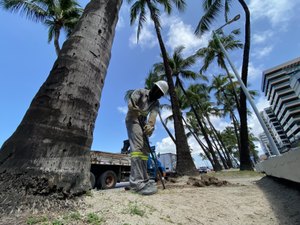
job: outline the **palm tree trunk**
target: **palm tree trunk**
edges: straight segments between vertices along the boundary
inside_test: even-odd
[[[160,120],[164,128],[168,134],[171,139],[174,143],[176,146],[176,141],[172,134],[166,125],[161,116],[160,110],[158,114],[160,119]]]
[[[14,180],[12,188],[33,189],[35,194],[41,193],[45,195],[52,192],[62,193],[66,196],[83,193],[90,188],[90,150],[93,139],[93,132],[98,111],[100,98],[111,54],[111,49],[120,7],[122,0],[92,0],[86,7],[84,13],[69,39],[65,42],[53,67],[47,79],[35,96],[21,123],[13,134],[2,146],[0,152],[0,172],[1,190],[6,187],[5,181]]]
[[[211,142],[213,146],[214,146],[216,151],[219,156],[220,159],[222,163],[224,168],[227,169],[228,169],[228,167],[223,155],[221,153],[218,145],[216,144],[215,139],[213,136],[213,135],[210,134],[211,132],[208,128],[205,122],[203,122],[204,126],[205,126],[205,130],[209,131],[207,132],[210,137]]]
[[[224,67],[226,71],[226,72],[231,84],[232,84],[233,89],[233,93],[237,107],[238,111],[240,107],[239,106],[239,99],[235,88],[234,87],[234,83],[231,77],[228,69],[224,61]]]
[[[240,108],[239,112],[240,118],[240,140],[241,145],[240,164],[240,170],[253,170],[253,168],[252,163],[250,159],[249,138],[248,132],[247,115],[247,106],[246,97],[242,89],[241,88],[240,95]],[[243,56],[242,73],[242,80],[245,86],[247,87],[248,68],[249,61],[250,47],[250,12],[244,0],[238,0],[245,12],[245,39]]]
[[[184,118],[183,116],[182,118],[186,126],[194,137],[195,139],[198,143],[202,149],[208,159],[213,167],[214,169],[214,165],[215,165],[208,151],[208,149],[201,141],[195,133],[196,132],[193,132],[189,125],[187,123],[185,119]]]
[[[182,117],[181,113],[178,99],[175,90],[175,88],[172,77],[172,71],[168,61],[168,57],[167,53],[161,34],[159,24],[151,6],[150,0],[146,0],[148,6],[150,11],[151,17],[153,21],[162,55],[163,59],[164,66],[166,74],[168,86],[169,86],[169,92],[171,100],[172,109],[174,122],[175,136],[176,144],[177,162],[176,169],[178,174],[183,175],[194,175],[198,174],[195,165],[191,156],[188,144],[187,139],[182,121]]]
[[[59,42],[60,30],[60,29],[55,29],[54,34],[54,42],[55,50],[58,57],[60,50]]]
[[[230,156],[223,141],[221,136],[214,126],[210,120],[208,114],[206,117],[209,124],[212,129],[212,131],[214,134],[215,138],[222,150],[226,161],[229,168],[232,168],[233,166],[231,161]]]
[[[237,119],[232,111],[231,113],[230,111],[230,117],[231,117],[233,122],[234,130],[236,136],[238,148],[239,150],[239,154],[241,151],[241,146],[240,141],[239,128],[240,130],[239,125]]]
[[[237,119],[233,111],[233,108],[229,108],[230,117],[232,120],[234,126],[235,134],[237,139],[237,143],[239,151],[240,153],[241,149],[240,138],[239,134],[238,130],[239,132],[240,127],[239,127]],[[227,102],[228,105],[230,101],[225,91],[223,89],[222,92]]]

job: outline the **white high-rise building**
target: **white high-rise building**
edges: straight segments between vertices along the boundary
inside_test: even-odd
[[[282,128],[288,139],[290,143],[300,140],[300,76],[300,57],[280,65],[267,70],[263,72],[262,85],[262,90],[269,101],[273,112],[278,121]]]

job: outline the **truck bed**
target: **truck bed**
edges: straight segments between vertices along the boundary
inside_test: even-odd
[[[110,165],[116,165],[129,166],[131,165],[130,156],[126,154],[112,153],[105,152],[99,151],[91,151],[91,164]]]

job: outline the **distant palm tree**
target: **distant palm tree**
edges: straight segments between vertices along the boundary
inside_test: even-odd
[[[187,100],[189,103],[191,107],[191,111],[189,115],[193,112],[201,132],[208,146],[208,148],[212,156],[212,158],[214,162],[214,169],[217,171],[222,170],[222,168],[218,161],[213,149],[213,145],[209,137],[204,119],[204,113],[202,105],[209,101],[209,97],[207,89],[207,86],[203,84],[197,84],[193,85],[190,85],[185,94],[187,96]]]
[[[171,14],[172,10],[172,3],[181,11],[183,11],[186,5],[184,0],[157,0],[153,1],[149,0],[138,0],[134,2],[131,8],[131,25],[138,19],[137,39],[139,39],[139,37],[143,24],[146,20],[146,6],[150,13],[151,20],[153,21],[161,52],[163,59],[166,77],[169,88],[169,92],[171,101],[174,122],[176,145],[177,160],[177,164],[176,168],[178,173],[184,175],[193,175],[197,174],[197,171],[190,153],[186,135],[184,129],[182,118],[173,80],[172,77],[172,71],[168,61],[168,54],[166,50],[165,45],[162,38],[161,31],[161,26],[159,16],[160,16],[160,12],[157,5],[161,5],[164,7],[164,11],[168,14]],[[129,3],[133,2],[133,0],[128,0]]]
[[[200,73],[205,72],[214,61],[215,60],[216,60],[220,68],[224,69],[225,70],[228,77],[228,78],[232,84],[234,83],[225,62],[225,56],[220,47],[215,37],[209,41],[207,48],[206,46],[202,48],[197,51],[197,55],[198,55],[204,59],[204,63],[200,70]],[[229,50],[233,50],[238,49],[243,47],[242,43],[238,40],[235,40],[235,35],[241,34],[238,28],[237,30],[233,30],[229,35],[225,35],[222,33],[220,33],[220,41],[223,43],[224,47],[227,51]],[[239,99],[235,90],[236,89],[232,89],[235,99],[237,107],[239,107]]]
[[[59,40],[61,29],[65,30],[68,36],[69,36],[77,23],[83,11],[79,4],[78,4],[76,0],[0,0],[0,5],[6,10],[13,12],[18,12],[21,14],[25,14],[27,18],[36,22],[40,22],[48,27],[48,40],[49,44],[53,38],[57,56],[59,54],[60,50]]]
[[[204,0],[203,3],[204,15],[199,22],[196,29],[195,34],[202,35],[206,31],[208,31],[211,23],[215,20],[218,14],[224,9],[225,20],[227,23],[228,19],[228,14],[230,9],[230,5],[233,0]],[[241,170],[254,170],[250,159],[249,142],[248,128],[247,121],[247,108],[246,97],[243,91],[240,91],[239,109],[240,121],[241,124],[240,129],[241,155]],[[250,51],[250,45],[251,41],[250,38],[251,34],[250,27],[250,12],[248,6],[244,0],[237,0],[242,7],[245,13],[245,36],[243,57],[242,70],[242,80],[246,87],[247,86],[248,70]]]
[[[210,91],[215,90],[215,96],[218,105],[223,105],[223,114],[225,117],[228,112],[233,124],[236,132],[235,132],[239,149],[240,151],[239,128],[240,130],[239,124],[234,112],[237,107],[236,103],[238,103],[232,98],[234,98],[232,94],[232,89],[236,89],[232,85],[232,84],[228,83],[228,77],[227,77],[223,75],[217,75],[219,76],[214,76],[214,77],[211,84],[209,89]],[[237,85],[235,81],[234,85]]]

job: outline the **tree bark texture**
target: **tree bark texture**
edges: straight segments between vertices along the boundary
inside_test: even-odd
[[[64,44],[48,77],[35,96],[21,123],[13,134],[3,145],[0,152],[0,172],[1,176],[16,174],[22,174],[24,180],[28,178],[28,186],[42,186],[38,192],[46,193],[51,192],[61,192],[67,196],[79,194],[89,189],[90,185],[90,150],[93,139],[93,132],[99,107],[99,103],[111,55],[111,51],[118,15],[122,0],[92,0],[86,7],[80,20],[69,39]],[[34,185],[29,183],[34,181]]]
[[[247,115],[247,100],[245,95],[242,89],[241,88],[240,95],[240,108],[239,112],[240,118],[240,141],[241,145],[240,160],[240,170],[253,170],[253,168],[250,157],[249,138],[248,132]],[[239,2],[242,6],[245,12],[245,40],[243,56],[242,73],[242,80],[246,87],[247,87],[248,68],[249,61],[250,47],[250,12],[244,0],[239,0]]]

